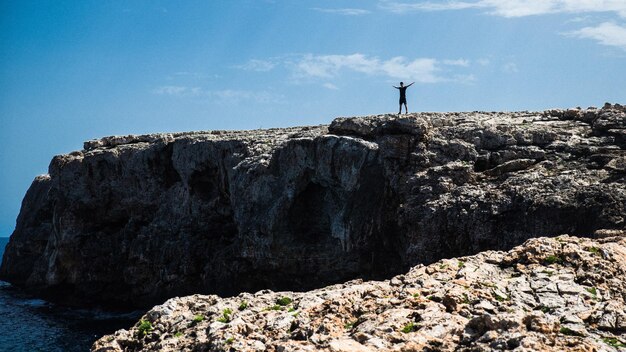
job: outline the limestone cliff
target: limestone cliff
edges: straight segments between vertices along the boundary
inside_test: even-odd
[[[77,303],[100,303],[148,306],[174,296],[195,293],[235,294],[260,290],[307,290],[355,278],[382,279],[408,270],[411,266],[490,249],[509,249],[532,237],[566,234],[588,236],[626,229],[626,111],[620,104],[599,109],[579,109],[521,112],[424,113],[335,119],[330,126],[304,127],[236,132],[217,131],[103,138],[85,143],[84,150],[53,158],[47,175],[36,177],[27,194],[0,268],[0,278],[58,300]]]

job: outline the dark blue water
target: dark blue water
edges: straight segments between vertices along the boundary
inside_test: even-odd
[[[128,328],[139,318],[140,312],[116,313],[97,310],[75,309],[63,307],[32,297],[0,280],[0,351],[11,351],[20,352],[32,351],[61,352],[88,351],[93,342],[102,335],[112,333],[121,328]],[[0,259],[9,238],[0,237]]]

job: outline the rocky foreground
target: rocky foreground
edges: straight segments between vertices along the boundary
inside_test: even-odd
[[[353,281],[303,293],[260,291],[254,294],[244,293],[232,298],[197,295],[173,298],[147,312],[134,327],[102,338],[93,345],[92,351],[338,351],[346,352],[367,351],[476,351],[499,350],[534,351],[603,351],[626,350],[626,233],[622,231],[604,232],[604,236],[621,235],[593,240],[568,236],[532,239],[508,252],[488,251],[472,256],[441,260],[428,266],[418,265],[405,274],[386,281]]]
[[[200,293],[228,296],[263,289],[304,291],[357,278],[386,279],[417,265],[492,249],[507,250],[535,236],[590,235],[626,229],[626,107],[608,104],[601,108],[511,112],[420,113],[405,115],[383,115],[336,119],[328,126],[298,127],[251,131],[216,131],[109,137],[86,142],[83,150],[53,158],[48,174],[37,177],[25,197],[17,224],[0,266],[0,278],[53,300],[82,305],[100,304],[150,307],[172,297]]]

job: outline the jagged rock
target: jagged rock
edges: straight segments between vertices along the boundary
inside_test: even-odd
[[[471,351],[506,350],[540,351],[579,350],[611,351],[626,348],[626,237],[615,237],[595,240],[566,236],[532,239],[508,252],[487,251],[473,256],[442,260],[431,265],[414,267],[407,273],[382,282],[357,280],[308,292],[283,292],[261,291],[254,294],[244,293],[236,297],[194,296],[173,298],[149,311],[142,319],[156,328],[142,334],[138,323],[133,327],[102,338],[93,345],[92,351],[239,351],[258,350],[281,351]],[[555,297],[548,303],[541,299],[548,291]],[[580,277],[581,271],[591,273],[586,280]],[[447,301],[454,301],[455,309],[448,309]],[[203,319],[194,325],[193,318],[199,316]],[[446,296],[443,300],[436,299],[440,295]]]
[[[54,157],[47,175],[37,178],[27,193],[16,226],[0,267],[0,278],[50,298],[76,304],[100,303],[151,306],[173,296],[200,293],[230,295],[267,288],[275,290],[310,289],[355,278],[382,279],[406,271],[412,266],[489,249],[509,249],[536,235],[555,236],[564,233],[600,237],[626,230],[625,145],[623,134],[626,119],[624,106],[612,105],[599,109],[576,109],[541,112],[511,112],[428,113],[339,118],[327,126],[303,127],[248,131],[215,131],[112,137],[86,142],[84,150]],[[443,303],[445,315],[461,309],[453,303],[460,293],[431,294]],[[548,303],[562,302],[557,291],[545,291],[537,298]],[[460,314],[495,314],[486,302],[475,312],[461,310]],[[297,333],[310,339],[323,336],[302,328]],[[430,334],[445,340],[445,336],[434,330]]]

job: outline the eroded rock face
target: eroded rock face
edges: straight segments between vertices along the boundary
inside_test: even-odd
[[[134,327],[102,338],[93,345],[92,351],[430,351],[482,351],[505,350],[536,351],[606,351],[626,349],[626,237],[615,237],[593,240],[567,236],[532,239],[508,252],[487,251],[474,256],[442,260],[428,266],[418,265],[405,274],[386,281],[365,282],[358,280],[305,293],[261,291],[254,294],[245,293],[231,298],[197,295],[171,299],[147,312]]]
[[[26,195],[18,221],[0,268],[0,279],[67,302],[146,306],[162,302],[166,298],[194,293],[234,294],[268,288],[275,290],[306,290],[355,278],[380,279],[404,272],[414,265],[491,249],[509,249],[536,235],[553,236],[565,233],[587,237],[626,229],[626,140],[624,135],[626,114],[622,105],[601,108],[508,113],[430,113],[340,118],[325,126],[232,132],[221,131],[112,137],[86,142],[84,150],[53,158],[47,175],[37,178]]]

